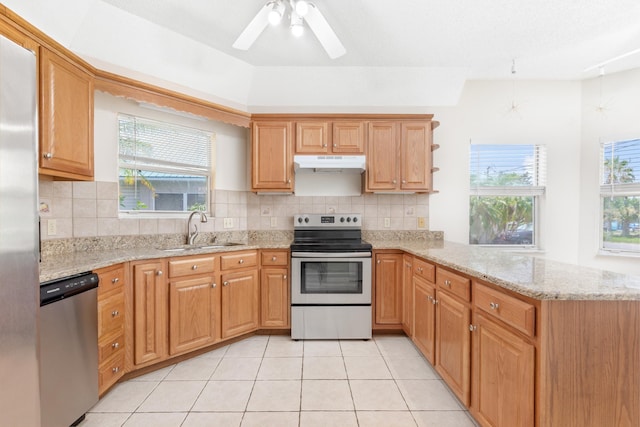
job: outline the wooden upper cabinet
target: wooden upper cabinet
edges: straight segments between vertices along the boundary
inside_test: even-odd
[[[360,121],[337,121],[333,122],[317,120],[296,122],[296,131],[295,154],[313,154],[317,155],[330,154],[359,155],[364,154],[365,139],[364,122]]]
[[[432,157],[431,153],[432,141],[432,130],[430,121],[399,121],[377,122],[369,122],[367,156],[367,170],[366,191],[400,191],[427,192],[431,191]]]
[[[252,127],[252,191],[261,191],[293,192],[292,170],[293,164],[291,140],[292,130],[292,123],[288,121],[265,121],[263,122],[253,122]]]
[[[83,68],[40,46],[40,166],[39,173],[49,175],[82,180],[92,180],[94,172],[93,130],[93,117],[94,97],[93,76]]]

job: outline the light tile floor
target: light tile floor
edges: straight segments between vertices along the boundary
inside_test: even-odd
[[[269,336],[257,335],[197,357],[118,384],[91,409],[81,427],[211,427],[289,426],[384,427],[474,427],[475,423],[408,338],[401,336],[378,336],[368,341],[292,341],[289,336],[275,335]]]

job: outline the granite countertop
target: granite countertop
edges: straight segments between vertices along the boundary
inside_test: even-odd
[[[441,265],[484,280],[526,296],[541,300],[640,300],[640,276],[624,274],[549,260],[530,254],[513,252],[498,248],[479,247],[441,241],[419,242],[387,241],[371,241],[375,249],[399,249]]]
[[[487,281],[526,296],[541,300],[640,300],[640,276],[629,275],[548,260],[530,254],[510,252],[500,248],[477,247],[438,240],[384,240],[368,239],[375,249],[391,249],[402,250],[438,264]],[[288,249],[291,240],[252,240],[248,244],[212,249],[197,249],[180,252],[170,252],[155,248],[138,248],[114,250],[71,252],[45,258],[40,264],[40,281],[44,282],[128,261],[255,249]]]

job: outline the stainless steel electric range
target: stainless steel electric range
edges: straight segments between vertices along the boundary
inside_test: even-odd
[[[291,246],[291,334],[293,339],[370,339],[372,332],[372,313],[371,309],[372,291],[371,269],[372,245],[362,240],[362,216],[358,214],[301,214],[294,216],[294,241]]]

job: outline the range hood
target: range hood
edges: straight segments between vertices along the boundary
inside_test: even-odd
[[[294,155],[294,168],[297,173],[320,172],[356,173],[360,174],[365,171],[366,163],[366,157],[363,155],[349,155],[345,156],[341,155]]]

